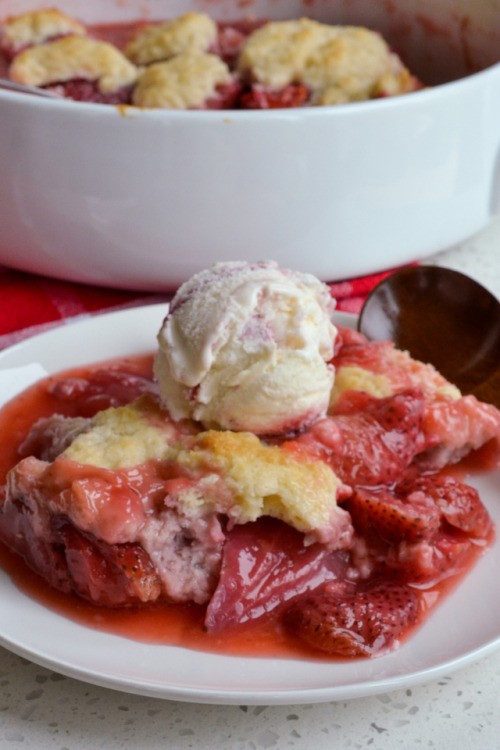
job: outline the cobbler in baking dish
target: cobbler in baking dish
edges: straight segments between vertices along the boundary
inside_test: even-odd
[[[187,606],[186,617],[197,616],[198,648],[210,648],[211,638],[230,639],[265,628],[296,645],[297,653],[321,654],[323,658],[380,656],[398,647],[488,548],[495,536],[492,521],[476,490],[464,482],[461,463],[466,456],[499,461],[500,412],[460,392],[429,365],[418,362],[388,342],[370,342],[358,332],[326,322],[331,309],[324,285],[265,264],[219,264],[216,275],[202,275],[182,288],[171,305],[158,340],[171,366],[170,377],[197,383],[176,392],[174,401],[190,409],[203,398],[209,373],[217,375],[217,393],[226,409],[226,389],[238,392],[243,381],[235,379],[234,356],[245,356],[246,367],[257,372],[268,355],[273,367],[283,357],[294,374],[304,358],[321,383],[328,383],[329,399],[311,418],[310,402],[302,405],[284,431],[267,430],[230,429],[213,424],[213,413],[196,411],[197,416],[173,416],[165,401],[164,361],[158,369],[158,355],[94,366],[48,378],[15,399],[0,412],[0,424],[12,439],[2,462],[1,541],[55,589],[105,610],[136,612],[161,605],[166,613]],[[211,297],[220,304],[205,305],[204,331],[189,329],[188,321],[199,320],[195,300]],[[282,394],[286,385],[279,367],[261,389],[276,385]],[[222,305],[220,294],[231,287],[230,301]],[[190,340],[181,345],[179,322]],[[313,397],[323,404],[323,396],[316,390]],[[21,424],[14,435],[8,425]]]
[[[284,21],[246,19],[232,23],[215,22],[208,14],[190,12],[163,22],[130,24],[119,27],[88,27],[54,8],[30,12],[6,19],[1,28],[0,51],[9,64],[8,74],[15,82],[46,88],[71,99],[114,104],[124,103],[147,108],[178,109],[262,109],[307,106],[325,106],[404,94],[422,88],[420,83],[378,33],[362,27],[331,25],[306,18]]]

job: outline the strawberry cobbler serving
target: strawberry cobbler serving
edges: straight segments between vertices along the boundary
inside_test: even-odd
[[[217,22],[205,13],[190,12],[162,22],[129,24],[118,27],[89,27],[54,8],[30,12],[6,19],[1,28],[0,47],[10,78],[15,82],[48,89],[70,99],[160,109],[259,109],[331,105],[410,93],[422,85],[377,32],[363,27],[331,25],[306,18],[271,22],[264,19],[246,19],[232,23]]]
[[[492,465],[500,456],[500,414],[495,407],[462,394],[430,365],[418,362],[388,342],[371,342],[357,332],[331,322],[335,303],[327,287],[310,275],[280,269],[272,262],[253,263],[227,262],[197,274],[177,291],[159,332],[157,353],[58,374],[37,383],[3,408],[0,423],[11,445],[1,461],[0,540],[63,597],[83,602],[101,612],[139,613],[148,608],[195,624],[196,640],[182,645],[221,650],[245,633],[255,645],[263,631],[289,644],[290,653],[323,659],[379,657],[399,647],[494,541],[493,523],[476,490],[464,482],[464,461],[474,456],[478,465]]]

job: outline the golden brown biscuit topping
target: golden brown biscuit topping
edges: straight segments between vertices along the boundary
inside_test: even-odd
[[[28,48],[15,57],[9,70],[11,79],[17,82],[32,86],[45,86],[74,79],[97,80],[99,90],[104,93],[110,92],[134,83],[138,73],[137,68],[115,47],[108,43],[84,37],[70,36],[53,42]]]
[[[125,49],[125,54],[137,65],[147,65],[152,63],[169,59],[184,52],[205,52],[217,37],[217,27],[215,23],[208,15],[193,12],[189,12],[165,23],[148,27],[130,42]]]
[[[390,87],[393,91],[401,88],[400,77],[404,83],[408,74],[398,57],[392,53],[382,37],[377,33],[361,27],[326,25],[310,19],[304,18],[297,21],[272,22],[251,34],[243,47],[238,64],[239,71],[256,81],[270,87],[280,87],[293,83],[303,83],[313,91],[313,104],[324,105],[371,98],[383,92],[385,87]]]
[[[3,41],[18,49],[28,45],[40,44],[53,37],[71,34],[84,36],[86,32],[85,25],[55,8],[26,13],[8,18],[2,29],[2,35]]]
[[[164,63],[156,63],[148,67],[139,77],[133,93],[133,105],[149,108],[187,109],[201,107],[210,96],[214,95],[217,85],[231,82],[231,76],[228,66],[215,55],[196,52],[185,52]]]

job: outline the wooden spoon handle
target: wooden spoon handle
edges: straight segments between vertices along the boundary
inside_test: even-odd
[[[500,410],[500,369],[499,369],[485,381],[473,389],[472,393],[480,400],[492,404]]]

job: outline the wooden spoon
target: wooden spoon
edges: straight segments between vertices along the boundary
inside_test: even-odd
[[[459,272],[436,266],[416,266],[403,269],[392,274],[376,286],[365,302],[358,323],[358,330],[373,340],[392,340],[398,348],[409,351],[414,358],[433,365],[449,380],[457,385],[463,393],[473,393],[481,400],[489,402],[500,408],[500,301],[479,283]]]

